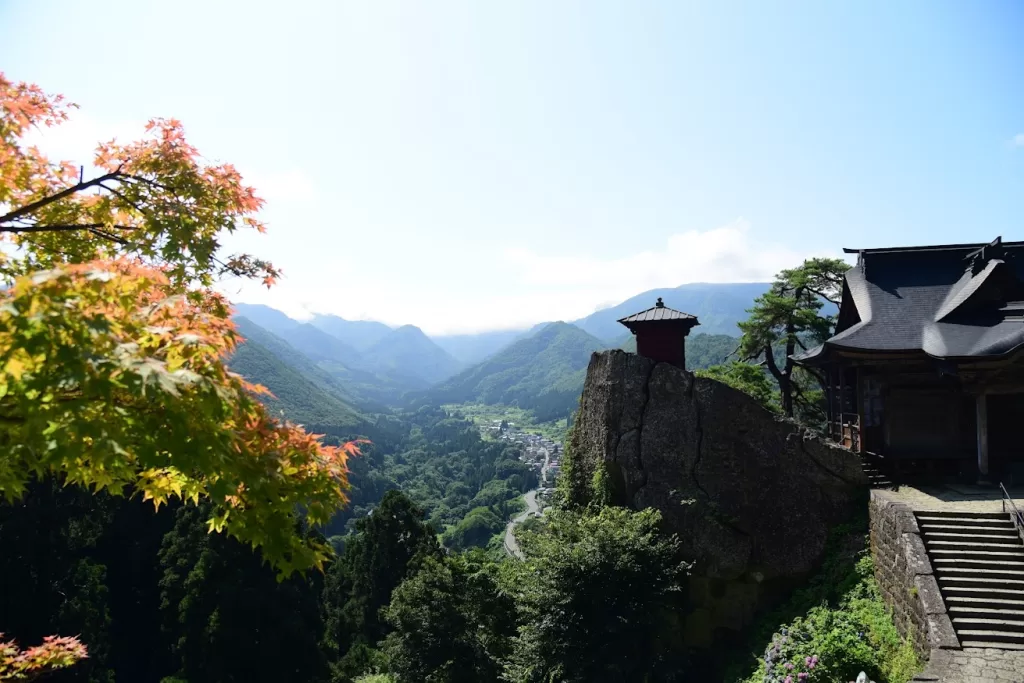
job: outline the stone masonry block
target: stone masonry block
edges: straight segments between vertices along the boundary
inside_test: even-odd
[[[925,614],[932,615],[946,615],[946,608],[942,598],[936,581],[934,575],[920,575],[914,578],[914,585]]]
[[[959,649],[961,646],[951,623],[947,615],[943,614],[930,614],[928,617],[928,641],[930,646],[934,649]]]
[[[923,541],[919,535],[912,533],[903,533],[903,547],[905,560],[908,571],[913,575],[932,574],[932,569]]]

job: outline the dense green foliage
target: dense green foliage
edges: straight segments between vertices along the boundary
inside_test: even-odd
[[[542,532],[521,534],[520,544],[525,560],[505,565],[504,586],[515,598],[521,624],[506,671],[506,680],[518,682],[562,681],[568,683],[601,680],[642,681],[682,680],[681,635],[676,627],[675,613],[681,608],[687,568],[680,555],[678,540],[659,532],[660,514],[652,509],[636,512],[610,507],[582,512],[553,510]]]
[[[519,460],[520,447],[505,442],[485,441],[471,422],[457,418],[440,408],[423,408],[418,411],[378,420],[376,427],[366,427],[381,436],[364,448],[364,454],[350,462],[350,505],[336,516],[325,532],[330,536],[341,535],[352,528],[353,521],[366,515],[389,489],[401,489],[426,511],[432,526],[440,532],[459,525],[471,511],[478,510],[469,524],[473,525],[485,518],[504,520],[518,509],[517,498],[538,484],[538,473]],[[482,541],[482,535],[464,533],[470,529],[463,524],[463,532],[453,531],[447,537],[453,548],[461,548],[468,537]]]
[[[789,674],[796,682],[799,673],[807,673],[803,680],[812,683],[852,680],[862,670],[879,683],[905,683],[922,668],[910,641],[900,637],[892,618],[879,593],[867,544],[866,520],[835,528],[830,538],[821,570],[783,605],[762,617],[753,630],[748,661],[734,663],[725,679],[730,682],[757,683],[782,683]]]
[[[165,535],[159,555],[162,623],[176,679],[196,683],[246,683],[250,681],[317,680],[325,675],[327,663],[318,641],[322,628],[318,597],[322,575],[317,572],[289,577],[280,583],[263,561],[259,553],[224,536],[209,534],[196,508],[180,508],[173,529]]]
[[[558,322],[550,324],[531,336],[519,340],[478,365],[455,376],[430,393],[429,401],[441,403],[476,403],[512,405],[531,410],[539,421],[563,418],[575,409],[583,386],[586,368],[593,352],[605,349],[604,343],[570,324]]]
[[[501,664],[508,657],[516,630],[515,604],[510,595],[498,589],[497,566],[478,553],[427,559],[423,567],[394,591],[386,616],[393,629],[383,646],[390,671],[401,681],[421,681],[433,683],[484,683],[498,680]]]
[[[741,391],[751,396],[767,409],[773,412],[780,412],[777,388],[771,378],[761,367],[748,363],[733,361],[723,365],[714,365],[702,370],[698,370],[694,373],[698,376],[716,380]]]

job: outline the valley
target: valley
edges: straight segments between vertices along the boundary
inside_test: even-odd
[[[400,489],[421,505],[443,544],[452,548],[479,547],[500,550],[510,517],[520,513],[525,493],[546,501],[554,484],[560,450],[576,409],[591,353],[609,348],[635,349],[635,339],[615,320],[632,307],[643,306],[657,293],[711,315],[714,329],[733,329],[754,295],[766,286],[756,285],[686,285],[675,289],[646,292],[574,323],[542,323],[528,329],[430,337],[412,325],[393,327],[374,321],[354,321],[323,313],[301,322],[263,304],[236,304],[234,320],[243,341],[229,361],[231,369],[272,392],[262,400],[279,416],[295,421],[334,444],[361,437],[372,441],[350,464],[350,502],[324,530],[337,546],[390,489]],[[695,370],[726,362],[737,349],[737,335],[696,333],[687,340],[688,365]]]

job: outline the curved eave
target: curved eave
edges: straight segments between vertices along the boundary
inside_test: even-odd
[[[996,354],[981,354],[965,356],[948,356],[932,354],[922,349],[892,349],[882,350],[847,347],[827,342],[802,354],[794,354],[789,358],[798,365],[809,367],[820,367],[840,359],[853,360],[878,360],[883,361],[920,359],[947,362],[963,365],[975,363],[983,363],[1005,360],[1021,352],[1024,348],[1023,342]]]

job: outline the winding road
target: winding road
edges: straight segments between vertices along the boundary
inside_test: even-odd
[[[527,510],[512,518],[507,524],[504,539],[504,545],[507,552],[518,559],[522,559],[522,555],[514,535],[514,527],[524,521],[531,516],[540,515],[540,507],[536,499],[538,491],[535,489],[525,493],[524,499],[527,505]],[[549,452],[544,448],[544,464],[541,471],[541,481],[543,481],[549,463],[550,457]]]

